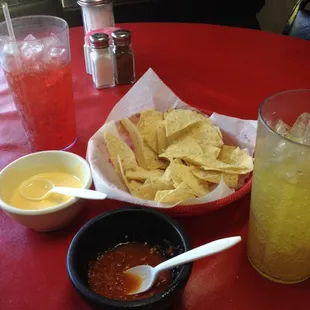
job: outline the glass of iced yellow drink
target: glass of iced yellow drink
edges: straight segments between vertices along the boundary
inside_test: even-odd
[[[267,99],[261,106],[259,112],[257,139],[255,155],[255,163],[251,201],[248,242],[248,258],[255,269],[265,277],[276,282],[285,283],[296,283],[306,280],[310,275],[310,113],[310,90],[294,90],[279,93]]]

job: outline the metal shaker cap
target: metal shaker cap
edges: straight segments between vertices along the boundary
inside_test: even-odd
[[[131,33],[129,30],[123,29],[118,29],[120,30],[115,30],[112,34],[113,43],[116,45],[121,46],[125,46],[130,45],[131,41]]]
[[[98,6],[105,4],[108,4],[113,2],[113,0],[78,0],[77,2],[81,7]]]
[[[103,48],[107,48],[109,45],[109,37],[107,34],[103,33],[96,33],[89,36],[89,41],[92,48],[98,49]]]

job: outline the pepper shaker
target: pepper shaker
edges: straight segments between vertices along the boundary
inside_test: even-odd
[[[123,29],[119,29],[112,33],[112,43],[113,41],[112,49],[112,53],[115,73],[114,71],[115,80],[116,84],[124,85],[125,84],[131,84],[135,82],[135,71],[134,54],[131,45],[131,32],[127,30]]]
[[[85,33],[107,27],[115,27],[114,15],[113,10],[113,0],[78,0],[77,3],[81,6],[82,10],[84,29]]]
[[[109,45],[109,36],[104,33],[95,33],[89,37],[90,44],[91,48],[91,52],[90,54],[92,65],[92,73],[94,85],[98,89],[109,87],[113,87],[115,85],[114,78],[114,71],[112,57]]]

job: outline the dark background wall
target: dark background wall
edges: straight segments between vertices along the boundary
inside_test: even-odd
[[[256,18],[256,15],[264,5],[265,0],[114,0],[114,12],[116,22],[128,22],[163,21],[186,22],[197,22],[236,26],[259,29],[259,25]],[[80,9],[75,0],[10,0],[14,3],[18,2],[18,4],[10,6],[11,17],[22,16],[36,14],[47,14],[62,17],[68,21],[70,27],[82,25],[82,21]],[[62,1],[66,4],[70,4],[73,7],[63,8]],[[3,15],[1,11],[0,20],[3,20]]]

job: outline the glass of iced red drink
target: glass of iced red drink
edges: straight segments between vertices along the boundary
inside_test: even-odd
[[[21,118],[24,128],[29,140],[32,151],[49,150],[61,150],[69,148],[76,141],[76,127],[72,83],[71,62],[68,25],[63,19],[51,16],[28,16],[19,18],[11,19],[16,37],[16,42],[9,38],[5,22],[0,23],[0,60],[17,109]]]

